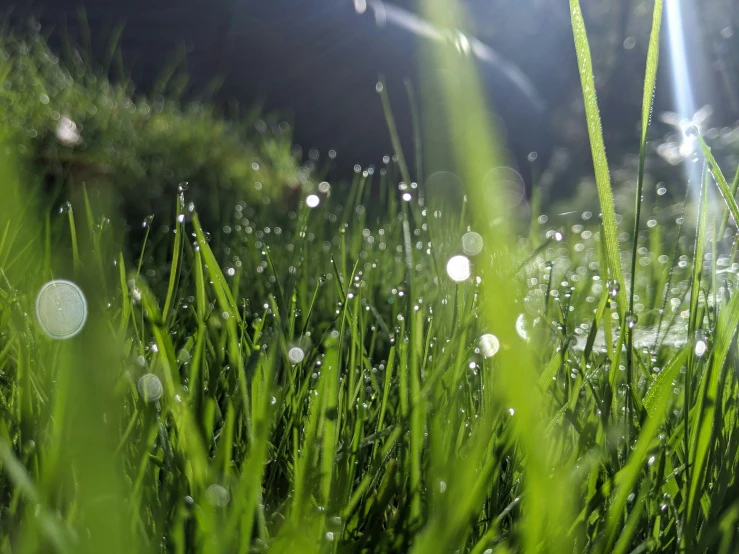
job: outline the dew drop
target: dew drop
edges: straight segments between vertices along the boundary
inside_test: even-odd
[[[620,284],[617,280],[613,279],[608,279],[606,283],[606,287],[608,291],[609,296],[612,298],[616,298],[620,290]]]
[[[638,321],[638,316],[633,312],[627,312],[625,315],[625,322],[627,325],[629,329],[633,329],[636,325]]]

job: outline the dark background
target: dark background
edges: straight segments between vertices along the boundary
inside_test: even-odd
[[[375,85],[379,72],[385,75],[406,151],[410,153],[411,129],[403,78],[417,82],[418,50],[425,40],[392,25],[378,27],[370,9],[359,15],[352,0],[39,0],[33,2],[0,1],[14,25],[27,25],[32,14],[57,48],[66,43],[89,49],[94,60],[106,60],[111,38],[119,36],[123,63],[141,92],[149,91],[174,60],[188,76],[187,97],[204,97],[226,107],[237,103],[245,109],[257,104],[291,122],[295,141],[307,150],[315,146],[323,157],[330,148],[339,152],[334,170],[344,175],[355,164],[376,164],[392,149]],[[538,151],[537,170],[545,168],[555,147],[569,152],[567,170],[557,186],[564,189],[589,167],[589,155],[567,2],[552,0],[466,0],[469,32],[491,46],[509,63],[515,64],[527,75],[542,98],[545,107],[538,110],[496,66],[480,65],[485,89],[501,120],[514,165],[530,181],[529,152]],[[590,36],[606,144],[611,154],[636,152],[644,65],[651,20],[652,3],[631,1],[582,0],[583,10]],[[699,106],[707,102],[720,107],[715,116],[718,124],[728,124],[738,117],[733,91],[736,73],[729,62],[737,49],[733,29],[737,8],[731,2],[701,1],[703,20],[691,19],[689,38]],[[667,44],[664,39],[655,111],[673,109],[669,78],[670,66]],[[398,0],[391,3],[415,12],[415,0]],[[667,132],[657,123],[651,133]]]

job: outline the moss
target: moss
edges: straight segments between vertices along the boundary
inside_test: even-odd
[[[157,95],[150,98],[134,92],[131,82],[111,82],[102,71],[95,71],[77,50],[61,60],[51,49],[40,34],[21,36],[5,33],[0,39],[0,123],[18,136],[28,138],[19,142],[18,148],[31,163],[29,178],[45,184],[47,189],[66,197],[70,188],[80,186],[110,188],[121,205],[123,216],[132,223],[150,214],[171,219],[175,193],[182,182],[189,182],[188,200],[196,203],[205,220],[217,220],[219,213],[241,200],[250,204],[267,203],[285,196],[286,188],[309,184],[310,168],[303,167],[292,153],[289,127],[266,124],[255,111],[248,117],[227,121],[214,107],[195,101],[186,104]]]

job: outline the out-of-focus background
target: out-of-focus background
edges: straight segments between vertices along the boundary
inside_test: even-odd
[[[384,155],[392,153],[390,137],[375,86],[380,75],[384,76],[401,140],[408,157],[413,158],[412,114],[407,83],[418,92],[419,48],[431,40],[455,41],[462,55],[478,56],[482,79],[499,132],[508,148],[511,166],[521,174],[527,193],[536,185],[553,199],[566,199],[578,194],[578,183],[592,171],[567,3],[553,0],[470,0],[466,1],[467,35],[432,28],[418,12],[415,1],[345,0],[170,0],[121,2],[117,0],[38,0],[31,3],[1,0],[14,28],[32,27],[48,38],[53,52],[83,51],[98,70],[133,84],[132,93],[157,93],[165,75],[185,99],[202,100],[220,107],[227,116],[257,107],[288,131],[302,160],[329,161],[332,176],[348,175],[355,166],[380,165]],[[615,171],[616,183],[633,178],[642,85],[651,12],[647,1],[588,0],[582,3],[588,32],[599,39],[592,44],[599,103],[606,142]],[[707,137],[727,134],[739,116],[736,22],[739,8],[729,1],[702,0],[699,6],[680,1],[694,107],[711,106]],[[648,171],[655,181],[666,178],[681,158],[670,149],[675,128],[657,117],[649,136],[653,160]],[[654,115],[677,110],[671,79],[675,71],[670,54],[669,33],[665,33]],[[447,169],[441,160],[425,160],[426,173]]]

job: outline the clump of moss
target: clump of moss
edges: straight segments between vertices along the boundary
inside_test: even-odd
[[[239,120],[227,120],[213,107],[198,101],[183,103],[158,94],[151,97],[134,93],[131,82],[115,83],[96,70],[75,49],[63,59],[54,54],[40,34],[20,37],[7,33],[0,37],[0,124],[20,138],[18,149],[30,162],[32,176],[63,199],[74,187],[107,188],[120,205],[122,214],[132,226],[149,214],[171,219],[175,208],[174,195],[183,182],[188,182],[188,201],[193,201],[204,218],[215,222],[224,209],[230,210],[238,200],[257,206],[284,197],[287,189],[307,185],[312,167],[304,167],[292,153],[289,126],[267,124],[254,113]]]

